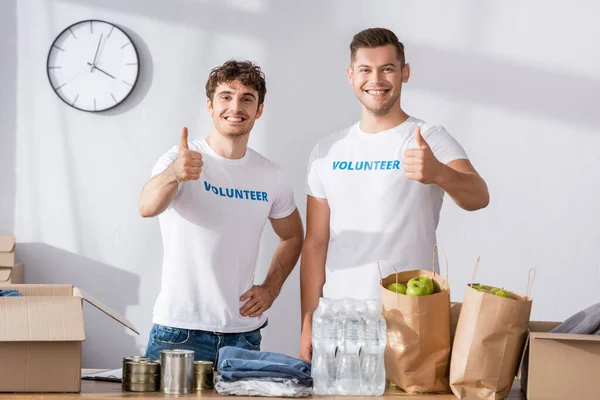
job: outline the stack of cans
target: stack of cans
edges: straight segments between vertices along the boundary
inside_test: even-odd
[[[139,357],[127,357],[123,359],[122,380],[122,386],[124,391],[137,392],[154,392],[159,390],[160,386],[160,363],[144,357]]]
[[[206,390],[213,390],[213,380],[214,376],[213,371],[213,363],[209,361],[194,361],[194,379],[195,387],[197,391]]]

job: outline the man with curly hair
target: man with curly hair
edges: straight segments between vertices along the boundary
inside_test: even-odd
[[[153,324],[145,355],[157,360],[161,349],[189,349],[195,351],[195,359],[216,361],[218,350],[224,346],[235,346],[248,349],[260,349],[261,337],[260,329],[268,323],[264,312],[270,308],[299,257],[303,240],[303,227],[292,192],[279,166],[247,146],[250,133],[256,120],[262,115],[266,90],[265,76],[259,67],[251,62],[233,60],[211,70],[206,86],[207,109],[213,119],[212,130],[206,138],[188,141],[188,130],[184,126],[179,144],[161,156],[152,170],[152,177],[143,189],[140,198],[139,210],[142,217],[159,216],[164,252],[161,289],[153,311]],[[261,235],[267,219],[280,241],[262,285],[253,285]]]

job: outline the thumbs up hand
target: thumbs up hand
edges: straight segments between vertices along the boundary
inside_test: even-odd
[[[184,127],[180,140],[179,150],[176,159],[173,164],[173,168],[177,182],[183,182],[191,180],[197,180],[199,179],[203,164],[201,152],[189,150],[188,139],[188,131],[187,127]]]
[[[415,180],[421,183],[426,184],[435,183],[443,168],[443,164],[437,160],[428,144],[422,136],[419,125],[415,131],[415,138],[418,148],[414,149],[407,149],[404,154],[403,163],[403,168],[408,179]]]

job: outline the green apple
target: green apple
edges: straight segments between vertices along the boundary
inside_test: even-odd
[[[486,286],[482,285],[472,285],[472,288],[481,292],[488,293],[490,293],[490,291]]]
[[[498,296],[504,297],[507,298],[512,298],[509,293],[502,289],[497,289],[492,293]]]
[[[385,287],[387,288],[386,289],[396,293],[405,294],[406,294],[407,288],[405,284],[399,283],[394,282]]]
[[[407,286],[406,295],[411,296],[424,296],[432,294],[432,292],[430,288],[426,282],[419,280],[420,281],[415,281],[411,283]]]
[[[422,276],[418,276],[410,279],[407,284],[407,288],[412,284],[415,282],[422,282],[428,286],[430,294],[434,293],[435,289],[433,281],[429,278]]]

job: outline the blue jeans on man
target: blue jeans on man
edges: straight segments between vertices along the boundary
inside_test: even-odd
[[[160,359],[160,350],[171,349],[178,349],[193,350],[195,353],[195,360],[212,361],[216,367],[218,360],[218,353],[220,348],[227,346],[233,346],[244,349],[251,350],[260,350],[260,346],[262,338],[260,329],[248,332],[238,333],[221,333],[198,330],[194,330],[171,327],[157,324],[154,324],[151,330],[145,354],[145,356],[156,360]]]

